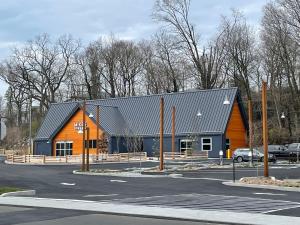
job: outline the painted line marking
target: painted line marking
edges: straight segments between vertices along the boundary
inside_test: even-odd
[[[298,208],[300,207],[300,203],[298,206],[294,206],[282,208],[271,210],[263,212],[261,213],[265,214],[279,211],[291,209]]]
[[[75,186],[77,184],[75,183],[65,183],[64,182],[60,183],[61,185],[70,186]]]
[[[110,180],[110,182],[115,182],[122,183],[126,183],[128,181],[120,180]]]
[[[182,179],[197,180],[206,180],[221,181],[226,181],[224,182],[229,181],[231,180],[229,180],[214,178],[200,178],[194,177],[196,178],[192,177],[171,177],[177,179]]]
[[[96,194],[94,195],[86,195],[82,197],[103,197],[116,196],[120,194],[97,194],[99,195]]]
[[[284,196],[287,194],[279,193],[254,193],[252,194],[259,195],[265,195],[278,196]]]

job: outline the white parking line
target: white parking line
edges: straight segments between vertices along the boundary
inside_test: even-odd
[[[177,179],[181,179],[196,180],[207,180],[220,181],[224,182],[229,181],[229,180],[214,178],[203,178],[189,177],[173,177],[171,178]]]
[[[297,208],[300,208],[300,203],[298,206],[294,206],[282,208],[271,210],[264,212],[261,213],[265,214],[275,212],[285,210]]]
[[[266,195],[279,196],[283,196],[287,194],[275,193],[254,193],[252,194],[259,195]]]
[[[115,182],[122,183],[126,183],[128,181],[120,180],[110,180],[110,182]]]
[[[61,185],[70,186],[75,186],[77,184],[75,183],[66,183],[62,182],[64,183],[60,183]]]
[[[93,195],[86,195],[82,197],[105,197],[116,196],[120,194],[97,194],[99,195],[95,194]]]

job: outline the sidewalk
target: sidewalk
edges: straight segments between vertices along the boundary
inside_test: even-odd
[[[21,197],[0,197],[0,205],[28,206],[63,209],[68,209],[106,213],[126,215],[132,215],[161,218],[173,218],[211,222],[217,222],[233,224],[270,225],[299,225],[300,217],[292,217],[284,216],[248,213],[239,213],[224,211],[195,210],[179,208],[161,207],[139,206],[124,204],[117,204],[101,202],[66,199],[51,199],[43,198]]]

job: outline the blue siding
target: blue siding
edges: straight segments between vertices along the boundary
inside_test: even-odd
[[[114,137],[111,137],[110,141],[111,143],[109,148],[109,152],[112,153],[125,153],[127,152],[127,148],[125,138],[123,137],[118,138]],[[118,141],[118,146],[117,144]],[[119,149],[118,147],[119,145]]]
[[[44,155],[51,156],[52,154],[52,147],[51,143],[47,143],[47,141],[35,141],[34,144],[34,155]]]
[[[220,134],[221,135],[211,135],[199,136],[196,138],[195,151],[201,151],[202,147],[201,138],[205,137],[212,138],[212,151],[209,151],[208,153],[209,158],[218,158],[219,156],[219,151],[222,150],[225,156],[225,147],[224,136]],[[144,137],[144,151],[146,151],[148,155],[149,156],[158,155],[159,153],[159,138],[157,137]],[[171,144],[172,140],[170,136],[168,136],[164,138],[164,151],[166,152],[170,152],[171,150]],[[175,151],[178,152],[180,151],[180,140],[189,139],[189,137],[187,136],[176,136],[175,139]]]

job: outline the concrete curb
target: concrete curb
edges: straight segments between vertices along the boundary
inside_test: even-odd
[[[285,191],[294,192],[300,192],[300,188],[290,187],[283,187],[271,185],[262,185],[250,184],[246,184],[238,182],[238,181],[234,183],[235,182],[229,181],[231,182],[225,181],[227,182],[222,182],[222,184],[229,186],[245,187],[252,188],[268,189],[273,190]]]
[[[74,169],[73,174],[79,175],[96,176],[104,176],[121,177],[126,177],[143,178],[173,178],[182,177],[182,174],[173,173],[164,175],[158,174],[160,175],[150,175],[138,173],[130,172],[109,172],[105,173],[87,172],[83,172],[75,170]]]
[[[139,205],[119,204],[104,202],[88,201],[84,200],[62,199],[33,198],[31,197],[7,197],[5,198],[0,198],[0,204],[4,205],[27,206],[50,208],[79,210],[86,211],[91,211],[110,214],[130,215],[148,217],[152,217],[169,218],[187,220],[201,221],[230,224],[259,225],[299,225],[299,217],[294,217],[262,214],[258,213],[249,213],[208,210],[200,210],[181,208],[159,207],[143,206]]]
[[[0,197],[5,197],[20,196],[34,196],[36,195],[36,191],[34,190],[23,190],[25,191],[21,191],[9,192],[1,194]]]

